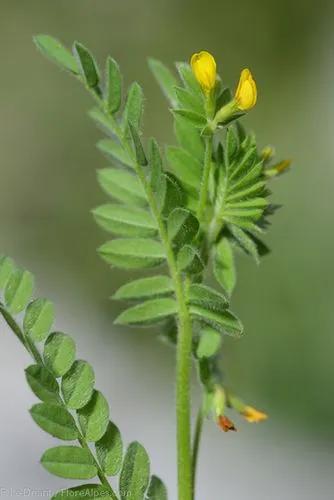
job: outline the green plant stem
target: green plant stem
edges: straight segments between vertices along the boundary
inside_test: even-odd
[[[169,241],[167,231],[164,222],[161,217],[154,195],[149,184],[146,179],[145,173],[140,165],[136,164],[137,173],[142,183],[146,193],[152,213],[156,220],[158,225],[161,240],[165,248],[167,260],[171,276],[174,282],[175,294],[178,305],[178,316],[179,320],[176,365],[176,401],[177,423],[177,443],[178,465],[178,496],[179,500],[191,500],[193,495],[192,488],[191,451],[191,392],[190,388],[191,368],[192,330],[191,320],[186,301],[188,282],[187,280],[183,283],[182,277],[178,271],[174,253]]]
[[[191,390],[190,386],[191,372],[192,330],[192,325],[186,299],[187,295],[188,280],[183,281],[182,277],[178,270],[175,256],[169,240],[165,223],[162,217],[153,191],[147,179],[144,168],[136,161],[132,149],[113,116],[108,115],[113,122],[114,129],[122,146],[132,160],[136,172],[145,191],[152,214],[157,223],[160,237],[165,249],[167,262],[174,285],[176,299],[178,306],[178,333],[176,371],[176,402],[177,424],[178,486],[178,500],[192,500],[193,495],[192,486],[191,443]]]
[[[2,303],[0,303],[0,312],[6,322],[10,328],[31,355],[36,363],[41,366],[45,367],[42,357],[32,340],[25,336],[23,332],[20,327],[12,316]],[[94,455],[90,449],[88,444],[77,424],[76,423],[76,427],[80,437],[79,436],[78,440],[81,446],[89,452],[93,460],[98,472],[98,476],[100,480],[102,485],[108,488],[110,495],[113,500],[119,500],[112,488],[103,471],[97,461]],[[62,406],[67,410],[67,408],[60,394],[60,398],[62,402]]]
[[[200,188],[199,201],[197,213],[197,218],[202,225],[205,217],[205,213],[207,206],[208,195],[209,183],[212,161],[213,136],[211,135],[205,137],[205,150],[203,171],[201,184]]]
[[[196,422],[192,453],[192,474],[193,488],[194,492],[196,488],[196,476],[200,444],[202,435],[204,415],[203,414],[203,407],[202,404],[198,411]]]

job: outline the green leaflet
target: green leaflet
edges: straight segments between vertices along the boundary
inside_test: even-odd
[[[150,183],[152,190],[156,197],[160,210],[161,208],[165,197],[166,189],[166,181],[163,170],[162,160],[160,152],[158,143],[155,139],[151,138],[148,144],[148,151],[149,163],[151,171],[150,179]]]
[[[92,367],[88,362],[81,360],[76,360],[73,364],[71,368],[62,379],[61,387],[64,400],[68,408],[73,409],[79,409],[84,407],[89,401],[93,393],[95,381],[95,375]]]
[[[239,228],[232,225],[230,229],[232,234],[237,241],[244,250],[253,257],[256,263],[259,264],[259,256],[257,246],[251,238],[246,232]]]
[[[108,111],[112,114],[117,112],[121,106],[122,88],[122,77],[118,63],[112,58],[108,57],[107,61],[106,70],[106,79],[107,83],[106,88],[106,99]]]
[[[53,332],[47,339],[44,346],[44,352],[43,356],[46,367],[52,372],[55,377],[60,377],[67,373],[71,367],[75,358],[76,347],[72,338],[65,334],[60,332]]]
[[[266,181],[262,180],[252,184],[252,185],[233,194],[229,194],[228,198],[228,202],[234,201],[241,200],[252,195],[256,195],[262,191],[266,185]]]
[[[202,166],[195,158],[185,150],[172,146],[168,146],[166,150],[166,157],[169,164],[174,173],[183,183],[197,191],[199,188],[201,180],[201,176]]]
[[[89,88],[94,88],[98,86],[100,77],[97,65],[95,59],[86,47],[79,43],[75,41],[73,48],[73,52],[78,64],[79,70],[82,77],[84,81]]]
[[[209,327],[207,327],[201,330],[199,342],[196,350],[196,354],[199,359],[204,358],[208,358],[214,356],[219,350],[221,346],[222,342],[222,338],[220,333]]]
[[[36,46],[44,55],[53,61],[58,65],[63,68],[75,74],[79,73],[77,64],[75,59],[71,53],[57,40],[50,36],[41,34],[34,37],[33,39]]]
[[[264,198],[259,197],[255,197],[255,198],[243,200],[237,202],[227,203],[226,206],[227,209],[232,208],[248,209],[249,208],[264,208],[268,206],[268,201]]]
[[[150,464],[148,456],[145,449],[137,442],[133,442],[129,446],[126,453],[121,473],[119,487],[121,500],[127,500],[129,497],[132,500],[144,500],[144,495],[149,483]]]
[[[114,234],[122,236],[137,237],[154,236],[157,232],[157,226],[155,221],[149,212],[140,208],[109,203],[98,207],[92,211],[96,221],[102,228]]]
[[[33,290],[34,282],[32,274],[30,272],[19,269],[15,269],[10,276],[7,282],[4,295],[6,305],[11,313],[16,314],[20,312],[25,308],[31,297]]]
[[[29,385],[34,394],[41,400],[48,403],[60,403],[61,401],[59,395],[59,388],[58,384],[56,380],[50,372],[45,368],[39,365],[34,364],[28,367],[25,371],[26,378]]]
[[[176,248],[180,248],[186,244],[191,243],[197,234],[199,229],[199,223],[196,217],[189,211],[183,208],[175,208],[170,214],[168,218],[167,223],[168,236],[170,240]]]
[[[200,284],[191,284],[189,288],[189,303],[191,304],[198,305],[210,310],[217,311],[222,311],[228,307],[228,301],[225,296],[210,287],[206,285]]]
[[[184,192],[180,184],[174,176],[169,173],[164,174],[165,181],[165,185],[166,189],[165,190],[164,197],[162,205],[162,214],[167,217],[173,209],[177,207],[182,206],[184,201]]]
[[[175,300],[170,298],[163,298],[159,299],[153,299],[129,308],[124,311],[116,318],[115,323],[118,324],[131,324],[154,323],[162,320],[177,313],[177,304]]]
[[[142,89],[140,85],[135,81],[130,87],[128,93],[124,110],[122,118],[122,122],[123,130],[125,130],[129,122],[137,129],[140,129],[141,120],[143,111],[143,104],[144,98]]]
[[[170,102],[173,107],[176,104],[175,87],[177,84],[177,80],[171,72],[163,63],[158,60],[149,57],[148,63],[150,68],[162,90],[165,95]]]
[[[78,410],[78,418],[82,432],[88,442],[96,442],[103,436],[107,428],[109,420],[109,407],[107,401],[100,391],[95,390],[87,405]]]
[[[125,151],[121,145],[113,140],[109,139],[101,139],[97,144],[97,148],[108,157],[115,159],[125,165],[129,167],[133,168],[133,160],[129,156],[127,152]]]
[[[147,497],[146,495],[147,500],[167,500],[167,490],[164,484],[158,477],[153,475],[151,478],[149,488],[147,492]]]
[[[46,470],[55,475],[63,478],[72,479],[91,479],[97,475],[97,469],[94,463],[92,456],[88,450],[75,446],[58,446],[47,450],[43,455],[41,459],[41,463]]]
[[[6,287],[6,285],[11,275],[14,270],[14,264],[13,260],[5,256],[0,256],[0,290],[1,290]]]
[[[105,473],[109,476],[116,476],[120,472],[122,464],[123,454],[123,447],[122,438],[119,429],[111,422],[109,422],[107,429],[105,433],[100,440],[96,442],[95,446],[99,463]]]
[[[244,172],[249,170],[257,160],[258,158],[256,146],[251,146],[243,155],[231,170],[230,180],[232,180],[239,177]]]
[[[176,115],[174,118],[174,124],[175,132],[179,145],[184,149],[192,156],[198,161],[202,164],[204,156],[204,144],[199,132],[190,122],[180,115]]]
[[[189,63],[179,62],[176,65],[178,72],[185,87],[194,95],[201,99],[203,98],[203,94],[200,86],[194,75]]]
[[[174,109],[173,112],[174,115],[183,117],[186,120],[194,127],[199,129],[203,129],[208,123],[206,117],[194,111],[186,109]]]
[[[146,205],[146,197],[142,186],[138,180],[134,175],[127,171],[113,168],[105,168],[97,171],[98,181],[103,190],[110,196],[122,202],[135,205],[142,206]]]
[[[230,311],[226,310],[222,312],[213,311],[200,306],[195,305],[191,305],[190,310],[191,314],[197,319],[201,320],[206,324],[217,330],[218,332],[225,333],[232,336],[240,336],[243,332],[243,327],[241,323],[236,316],[233,315]]]
[[[229,193],[234,193],[238,191],[246,186],[250,184],[254,184],[254,182],[260,178],[263,171],[263,162],[261,161],[257,163],[249,170],[247,172],[244,176],[239,177],[235,182],[230,185],[229,189]]]
[[[216,247],[214,257],[214,264],[213,269],[215,277],[219,284],[225,289],[229,296],[231,296],[236,284],[236,278],[237,280],[233,251],[230,243],[227,238],[222,238]]]
[[[63,490],[55,494],[50,500],[63,500],[68,498],[71,499],[99,500],[113,500],[113,499],[108,488],[104,486],[96,484],[90,484],[86,485],[83,485],[68,489],[69,490]]]
[[[184,109],[192,110],[202,115],[205,115],[205,111],[204,100],[196,94],[196,95],[190,92],[185,88],[181,87],[175,87],[175,91],[178,103],[178,106],[173,107],[178,107]]]
[[[88,113],[89,117],[95,122],[96,126],[109,136],[113,136],[116,135],[115,122],[115,121],[103,112],[98,108],[92,108]]]
[[[146,166],[148,162],[146,157],[142,143],[137,130],[135,126],[129,121],[128,125],[132,139],[136,157],[137,162],[139,165]]]
[[[54,321],[54,309],[53,304],[49,301],[45,299],[36,299],[28,305],[25,314],[23,325],[24,330],[25,334],[30,336],[34,341],[42,341],[46,338],[49,333],[51,328]]]
[[[227,130],[226,134],[225,147],[224,151],[225,155],[225,163],[226,165],[230,165],[233,161],[238,151],[239,143],[238,144],[238,139],[232,127],[231,127]]]
[[[148,298],[154,296],[159,296],[173,293],[174,290],[173,283],[170,277],[166,276],[153,276],[155,277],[142,278],[131,282],[124,285],[117,290],[113,297],[115,299],[121,300],[128,299],[126,300]]]
[[[197,249],[189,245],[185,245],[180,251],[177,257],[177,264],[180,271],[186,272],[190,274],[198,274],[204,269],[204,265],[200,255]]]
[[[131,269],[151,267],[161,264],[165,258],[165,253],[162,244],[154,240],[137,238],[139,239],[116,239],[103,244],[98,250],[100,254],[107,262],[120,268]]]
[[[30,413],[35,422],[45,431],[57,438],[64,440],[74,440],[78,438],[79,434],[74,420],[71,414],[62,406],[55,404],[40,403],[35,405],[30,409]]]

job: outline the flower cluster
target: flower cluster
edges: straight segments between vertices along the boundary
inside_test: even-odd
[[[194,74],[197,80],[206,94],[210,94],[215,88],[217,80],[217,71],[216,62],[213,56],[208,51],[203,51],[194,54],[191,58],[191,66]],[[249,69],[246,68],[242,70],[237,88],[234,97],[233,103],[239,111],[248,111],[255,106],[257,99],[257,89],[255,81]]]

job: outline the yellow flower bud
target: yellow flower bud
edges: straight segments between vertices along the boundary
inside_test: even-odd
[[[283,173],[288,169],[290,168],[291,164],[291,160],[282,160],[282,161],[276,164],[265,170],[265,175],[268,177],[274,177],[279,175]]]
[[[257,410],[254,408],[250,406],[245,406],[245,407],[242,412],[242,414],[248,422],[253,423],[257,423],[266,420],[268,417],[268,415],[262,412]]]
[[[292,162],[291,161],[291,160],[286,159],[288,160],[283,160],[274,167],[276,170],[278,174],[280,174],[282,173],[290,167]]]
[[[262,159],[266,162],[270,160],[275,154],[275,152],[274,148],[269,145],[262,149],[261,153]]]
[[[197,80],[201,86],[205,93],[209,93],[215,87],[216,81],[216,63],[214,58],[208,51],[202,51],[194,54],[191,58],[191,64],[192,70]]]
[[[257,99],[257,89],[256,84],[249,69],[246,68],[242,71],[237,89],[235,95],[235,99],[237,103],[238,107],[241,111],[247,111],[254,107],[256,103]]]

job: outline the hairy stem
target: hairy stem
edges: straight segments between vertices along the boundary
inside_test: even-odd
[[[207,207],[208,195],[209,183],[212,161],[213,136],[211,135],[205,137],[205,151],[203,171],[201,184],[200,188],[199,201],[197,213],[197,218],[201,224],[205,218],[205,212]]]
[[[3,304],[0,303],[0,312],[7,324],[24,346],[31,355],[34,360],[37,364],[42,366],[46,368],[43,361],[42,357],[38,350],[33,341],[26,336],[24,334],[20,327]],[[88,444],[77,424],[76,425],[77,429],[80,436],[78,440],[81,446],[89,452],[94,462],[98,471],[98,476],[102,485],[108,488],[110,495],[113,500],[119,500],[112,488],[103,471],[97,461],[94,455],[90,449]],[[60,394],[63,407],[67,410],[67,408]]]
[[[170,274],[174,284],[175,295],[178,306],[178,333],[176,371],[176,398],[177,432],[178,500],[192,500],[193,496],[191,449],[191,391],[190,387],[191,369],[192,331],[192,325],[186,299],[188,283],[183,281],[182,276],[178,270],[175,256],[168,237],[166,226],[159,209],[155,195],[147,178],[143,167],[136,161],[132,149],[113,116],[109,114],[110,118],[113,122],[113,126],[119,141],[133,162],[133,166],[140,180],[145,192],[151,212],[157,223],[160,238],[165,250]]]
[[[197,466],[198,462],[199,450],[201,439],[203,427],[203,408],[202,404],[198,411],[196,422],[194,438],[193,444],[192,455],[192,475],[193,487],[193,491],[195,491],[196,483],[196,478]]]
[[[176,402],[177,424],[178,486],[178,496],[179,500],[191,500],[193,495],[192,488],[191,453],[191,392],[190,388],[191,368],[192,330],[191,320],[186,301],[188,284],[187,280],[183,283],[182,277],[178,271],[176,262],[172,247],[169,241],[164,221],[163,221],[153,193],[149,184],[146,179],[145,173],[140,165],[136,165],[136,170],[145,190],[152,213],[156,220],[158,225],[160,237],[165,249],[170,273],[174,283],[175,294],[178,305],[178,331],[176,371]]]

